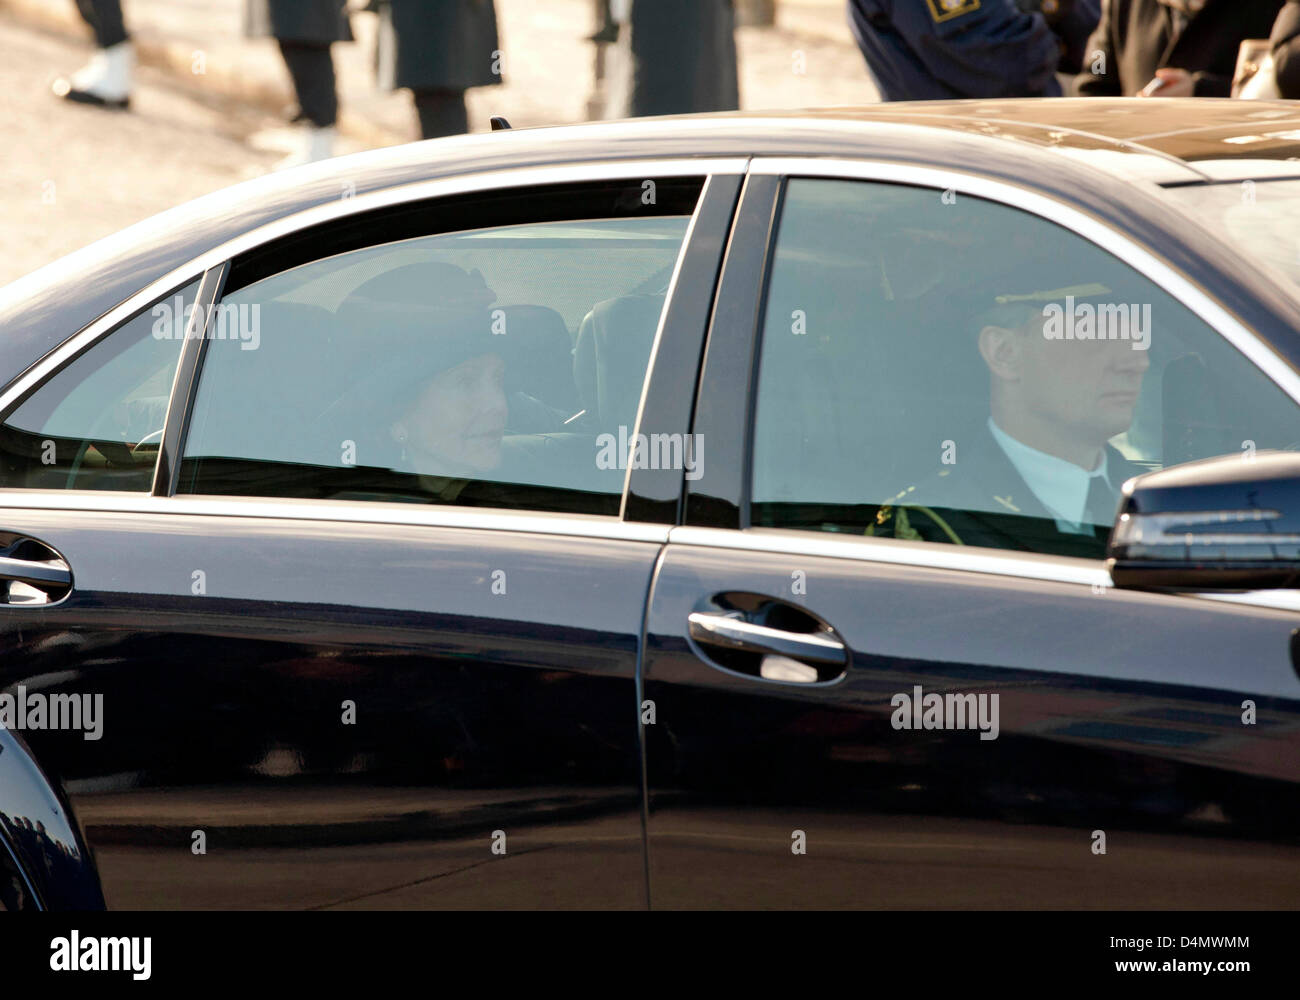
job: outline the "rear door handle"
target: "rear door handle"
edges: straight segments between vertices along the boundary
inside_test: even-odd
[[[697,612],[688,615],[688,631],[691,638],[701,645],[764,655],[770,655],[822,666],[843,668],[847,666],[848,654],[844,644],[828,632],[793,632],[747,621],[737,612]]]
[[[73,586],[73,576],[69,566],[62,556],[46,544],[24,536],[0,532],[0,604],[24,605],[54,603],[67,596]]]
[[[27,560],[0,555],[0,580],[22,582],[38,588],[43,586],[70,587],[72,579],[71,571],[66,563],[62,559],[48,560]]]

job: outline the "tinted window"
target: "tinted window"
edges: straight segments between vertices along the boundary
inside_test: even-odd
[[[626,470],[617,448],[631,436],[660,313],[700,186],[692,181],[689,189],[660,187],[655,203],[623,198],[638,215],[509,224],[404,239],[333,255],[255,281],[222,300],[227,335],[209,339],[181,473],[181,491],[191,493],[398,501],[617,514]],[[529,191],[526,199],[545,204],[545,192]]]
[[[150,491],[186,323],[198,283],[160,300],[76,357],[11,410],[0,425],[0,488],[18,488]]]
[[[1122,262],[1060,226],[1007,206],[970,197],[887,184],[794,179],[785,195],[766,302],[754,438],[753,522],[757,524],[1100,557],[1124,480],[1143,471],[1215,455],[1300,446],[1300,423],[1294,404],[1208,325]]]

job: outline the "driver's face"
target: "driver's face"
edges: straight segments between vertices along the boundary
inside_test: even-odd
[[[1042,318],[1034,317],[1023,328],[1021,387],[1026,409],[1064,429],[1080,442],[1099,445],[1130,427],[1145,373],[1150,364],[1147,350],[1136,350],[1129,340],[1079,340],[1049,339],[1042,334]]]

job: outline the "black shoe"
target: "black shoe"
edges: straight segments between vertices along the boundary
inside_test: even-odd
[[[109,110],[129,110],[130,101],[129,97],[118,99],[107,99],[91,92],[74,88],[70,80],[66,78],[59,78],[53,84],[52,88],[54,95],[69,102],[80,103],[103,108]]]

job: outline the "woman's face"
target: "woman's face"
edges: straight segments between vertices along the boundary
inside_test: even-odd
[[[507,417],[507,403],[504,387],[504,363],[496,354],[482,354],[433,377],[400,421],[406,434],[406,447],[417,472],[452,474],[463,470],[476,472],[494,469],[500,463],[502,439]]]

